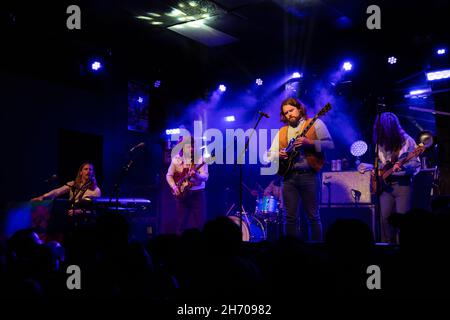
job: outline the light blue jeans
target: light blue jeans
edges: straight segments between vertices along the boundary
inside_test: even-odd
[[[394,244],[398,243],[397,234],[397,230],[390,225],[388,221],[389,216],[393,213],[403,214],[411,209],[411,197],[412,191],[411,184],[407,185],[401,185],[397,183],[392,183],[380,196],[380,203],[381,225],[381,242],[385,242]]]

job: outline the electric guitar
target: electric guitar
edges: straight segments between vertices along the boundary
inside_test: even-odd
[[[377,195],[381,194],[389,182],[389,178],[394,172],[394,167],[395,163],[388,162],[383,168],[384,169],[379,170],[379,174],[377,178],[373,170],[371,173],[370,186],[370,190],[372,194],[377,194]],[[405,157],[397,162],[402,166],[413,158],[417,157],[427,149],[422,142],[416,148],[408,153]]]
[[[205,164],[210,163],[214,161],[216,156],[208,158],[207,162],[205,160],[201,163],[192,168],[192,167],[188,168],[184,168],[182,172],[175,172],[173,177],[175,182],[175,184],[180,192],[177,196],[172,189],[172,194],[178,199],[182,199],[187,195],[189,190],[192,188],[193,184],[191,180],[192,175],[199,171]]]
[[[295,158],[299,155],[300,151],[295,148],[294,144],[297,138],[301,137],[305,137],[308,132],[312,127],[318,118],[325,115],[331,108],[331,104],[327,103],[311,120],[303,130],[300,134],[290,140],[288,146],[283,150],[288,154],[288,158],[284,159],[280,159],[279,165],[278,174],[284,177],[292,170]],[[322,164],[323,166],[323,158],[321,159]]]

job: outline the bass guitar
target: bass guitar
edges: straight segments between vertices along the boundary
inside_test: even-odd
[[[394,172],[394,167],[395,163],[388,162],[383,168],[384,169],[379,170],[379,174],[376,178],[374,171],[371,172],[370,187],[371,193],[380,195],[385,188],[389,184],[389,179]],[[426,150],[426,146],[421,142],[416,148],[408,153],[405,157],[398,161],[399,165],[402,166],[413,158],[417,157],[421,154]]]

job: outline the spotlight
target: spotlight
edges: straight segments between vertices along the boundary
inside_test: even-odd
[[[98,61],[94,61],[91,65],[91,69],[94,71],[97,71],[102,68],[102,64]]]
[[[225,116],[225,121],[230,122],[234,122],[235,121],[235,117],[233,116],[227,116],[226,118]]]
[[[442,49],[439,49],[436,51],[438,55],[442,55],[446,54],[446,49],[444,48],[440,48]]]
[[[293,82],[295,81],[288,81],[285,85],[285,91],[293,92],[297,92],[297,91],[299,87],[299,82],[297,81]]]
[[[179,134],[180,134],[180,130],[179,128],[175,128],[173,129],[166,129],[166,135]]]
[[[352,155],[357,157],[361,156],[365,154],[368,148],[368,146],[366,142],[361,140],[357,140],[359,141],[355,141],[351,146],[350,151]]]
[[[140,103],[144,102],[143,101],[143,98],[142,97],[138,97],[137,101]]]
[[[161,81],[160,80],[156,80],[154,83],[154,87],[157,88],[159,88],[161,84]]]
[[[355,162],[357,166],[359,165],[360,161],[359,157],[360,157],[366,153],[368,148],[368,146],[366,142],[361,140],[357,140],[359,141],[356,141],[351,145],[350,150],[351,154],[357,158]]]
[[[303,74],[298,72],[294,72],[292,75],[292,78],[300,78],[304,75]]]
[[[423,88],[425,89],[421,89],[411,90],[408,95],[405,95],[405,98],[416,98],[425,97],[432,92],[431,88]]]
[[[397,62],[397,58],[396,58],[393,56],[392,56],[388,58],[388,63],[391,64],[395,64]]]
[[[428,81],[432,81],[439,80],[443,79],[450,78],[450,69],[446,69],[446,70],[435,71],[433,72],[429,72],[426,74],[427,78]]]
[[[226,87],[225,85],[221,84],[220,86],[219,84],[219,89],[221,92],[225,92],[227,88]]]
[[[257,80],[256,78],[256,84],[259,86],[261,86],[263,83],[262,79],[258,78]]]
[[[351,63],[347,61],[348,62],[344,62],[342,66],[342,67],[345,71],[349,71],[352,70],[352,65]]]

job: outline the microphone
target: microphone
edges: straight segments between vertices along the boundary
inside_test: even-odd
[[[146,143],[142,142],[138,144],[133,147],[129,150],[130,153],[137,149],[145,146],[145,144]]]
[[[262,111],[258,111],[258,114],[263,116],[267,118],[269,118],[269,115],[266,113]]]
[[[45,183],[49,183],[57,180],[58,178],[59,177],[55,174],[54,174],[48,178],[44,180]]]

